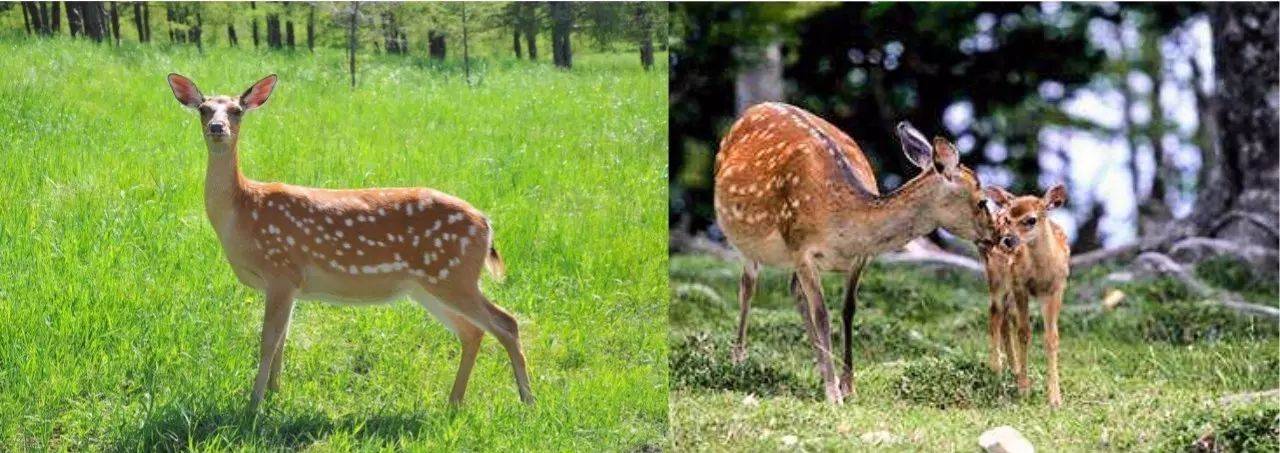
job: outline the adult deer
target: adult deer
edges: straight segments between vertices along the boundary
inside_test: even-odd
[[[461,360],[449,399],[451,404],[461,404],[484,331],[496,336],[510,357],[521,401],[533,402],[515,318],[484,297],[478,285],[482,269],[487,267],[500,279],[504,271],[504,263],[493,245],[493,231],[485,215],[459,198],[426,188],[330,190],[252,181],[243,176],[238,167],[238,145],[242,115],[266,103],[278,80],[274,74],[262,79],[239,96],[203,96],[194,82],[182,75],[170,74],[167,81],[180,104],[199,111],[201,130],[209,152],[205,186],[205,209],[234,273],[242,283],[263,292],[266,300],[259,364],[249,408],[256,411],[268,387],[278,391],[284,346],[295,298],[313,298],[366,306],[409,295],[458,336],[462,346]]]
[[[948,141],[936,137],[932,145],[906,122],[900,123],[896,130],[907,158],[924,171],[889,195],[880,195],[871,167],[856,143],[833,125],[797,107],[779,103],[763,103],[747,109],[722,140],[715,167],[715,208],[718,221],[729,241],[746,258],[739,290],[740,315],[733,355],[736,362],[745,359],[747,319],[760,264],[794,268],[792,284],[829,401],[837,404],[854,392],[852,358],[852,319],[856,310],[858,281],[865,265],[876,254],[896,248],[941,226],[964,239],[989,239],[990,220],[977,176],[958,162],[958,153]],[[846,272],[848,276],[843,313],[844,368],[839,382],[835,378],[831,355],[830,327],[819,280],[822,271]]]

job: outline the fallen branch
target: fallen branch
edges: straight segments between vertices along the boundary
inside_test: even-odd
[[[1170,277],[1185,285],[1195,296],[1243,314],[1280,320],[1280,308],[1249,303],[1236,293],[1223,290],[1216,290],[1193,276],[1185,267],[1179,264],[1167,255],[1156,252],[1145,252],[1138,256],[1135,262],[1144,272],[1154,275]]]
[[[918,239],[908,243],[901,252],[897,252],[882,254],[878,259],[883,262],[890,263],[921,263],[954,267],[974,273],[981,278],[984,274],[984,267],[978,261],[968,257],[944,251],[926,240]]]
[[[1169,249],[1168,255],[1182,262],[1199,262],[1211,257],[1228,256],[1247,263],[1253,270],[1267,275],[1274,276],[1280,263],[1280,253],[1271,248],[1233,242],[1221,239],[1202,237],[1191,237],[1176,242]]]
[[[1070,263],[1072,270],[1077,271],[1085,269],[1108,261],[1129,259],[1136,255],[1140,251],[1138,242],[1113,248],[1101,249],[1073,256]]]

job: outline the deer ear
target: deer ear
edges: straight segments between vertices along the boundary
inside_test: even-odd
[[[182,104],[190,108],[197,108],[200,104],[204,102],[204,98],[193,81],[186,77],[176,73],[170,73],[167,78],[170,87],[176,99]]]
[[[933,153],[932,160],[935,171],[949,179],[958,165],[959,161],[958,152],[952,144],[944,138],[940,137],[935,137],[933,144]]]
[[[1067,198],[1067,192],[1065,188],[1062,184],[1057,184],[1047,190],[1042,198],[1045,206],[1046,210],[1052,210],[1065,205]]]
[[[998,186],[988,186],[983,188],[983,191],[987,198],[1000,206],[1007,206],[1012,200],[1014,196],[1003,188]]]
[[[275,74],[271,74],[256,83],[244,92],[239,99],[242,107],[247,110],[257,108],[267,101],[275,86],[278,79]]]
[[[896,127],[896,132],[903,149],[904,154],[913,164],[922,169],[927,169],[931,165],[933,152],[925,136],[917,130],[906,121],[901,121]]]

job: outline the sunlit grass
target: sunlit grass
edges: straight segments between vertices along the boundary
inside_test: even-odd
[[[522,61],[479,62],[468,88],[455,62],[439,66],[412,59],[363,57],[357,89],[349,88],[341,51],[291,54],[232,50],[125,46],[122,50],[83,42],[0,39],[0,321],[0,444],[20,449],[256,449],[318,447],[326,451],[377,447],[485,450],[624,450],[662,442],[667,413],[665,208],[666,70],[641,71],[631,55],[582,55],[572,73]],[[457,365],[458,342],[420,307],[407,302],[367,309],[300,303],[288,339],[281,387],[256,421],[242,414],[256,369],[262,297],[235,281],[203,212],[204,149],[194,114],[175,103],[163,77],[171,71],[188,75],[207,93],[237,94],[269,72],[282,79],[269,104],[245,117],[241,150],[242,171],[250,178],[321,187],[430,186],[464,198],[490,216],[510,273],[506,283],[484,283],[492,299],[518,317],[538,405],[520,405],[506,355],[490,336],[484,343],[464,408],[451,412],[444,403]]]
[[[1241,408],[1224,408],[1215,401],[1224,395],[1276,388],[1280,369],[1280,342],[1274,321],[1247,318],[1198,303],[1171,281],[1129,283],[1119,288],[1128,295],[1116,311],[1104,312],[1084,307],[1100,301],[1080,298],[1081,290],[1107,273],[1099,269],[1074,278],[1062,319],[1061,372],[1064,406],[1056,411],[1048,406],[1044,390],[1045,360],[1038,305],[1032,303],[1035,331],[1030,352],[1032,394],[1026,399],[1013,398],[1011,377],[985,376],[987,299],[984,282],[971,276],[907,266],[874,265],[862,277],[854,340],[857,395],[840,407],[826,404],[811,350],[787,288],[787,275],[771,268],[765,271],[751,312],[748,362],[732,365],[729,352],[737,319],[737,281],[741,266],[701,257],[674,257],[671,261],[671,448],[680,451],[862,450],[876,448],[888,451],[968,451],[978,449],[977,438],[984,430],[1008,424],[1022,432],[1039,451],[1168,450],[1184,446],[1204,433],[1203,420],[1262,414],[1251,419],[1218,423],[1235,430],[1234,436],[1253,435],[1254,445],[1280,445],[1275,423],[1276,399]],[[833,345],[841,345],[839,321],[841,278],[832,274],[824,282],[833,325]],[[888,431],[896,442],[876,445],[862,440],[864,433]],[[1265,303],[1277,300],[1275,286],[1251,290]],[[1249,429],[1271,430],[1268,438]]]

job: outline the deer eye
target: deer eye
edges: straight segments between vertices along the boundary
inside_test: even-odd
[[[197,109],[199,110],[201,114],[207,115],[212,113],[212,109],[210,107],[206,106],[201,106]]]
[[[1026,219],[1022,222],[1025,226],[1029,227],[1033,227],[1036,224],[1037,220],[1035,217],[1031,217]]]
[[[987,200],[983,199],[985,200],[980,200],[977,204],[977,209],[980,210],[985,210],[987,207]]]

